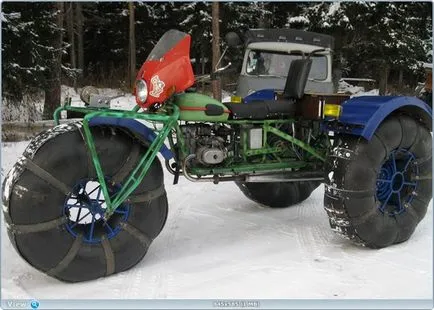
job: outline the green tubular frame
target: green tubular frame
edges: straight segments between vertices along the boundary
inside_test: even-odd
[[[282,138],[283,139],[288,141],[298,146],[308,152],[308,153],[322,161],[325,161],[325,157],[320,154],[313,148],[307,144],[300,140],[295,138],[294,137],[271,126],[267,123],[265,123],[264,126],[264,131],[265,133],[269,132],[274,134]]]
[[[53,114],[56,125],[59,125],[59,116],[62,110],[79,112],[85,114],[83,121],[83,126],[85,141],[90,152],[97,176],[107,206],[105,219],[109,218],[113,213],[130,195],[142,181],[167,137],[173,152],[175,147],[172,135],[174,130],[176,134],[176,142],[180,152],[178,160],[183,160],[189,155],[186,142],[183,135],[178,121],[180,113],[179,108],[172,104],[165,104],[168,109],[164,114],[152,113],[138,113],[139,107],[137,106],[130,111],[88,107],[71,107],[68,99],[63,106],[59,107]],[[156,137],[120,190],[114,197],[110,197],[106,181],[96,149],[95,144],[88,122],[95,117],[108,117],[134,119],[139,119],[152,122],[162,123],[165,125],[157,133]],[[239,120],[229,120],[223,123],[240,126],[247,125],[260,125],[263,129],[263,147],[259,149],[248,149],[248,139],[246,130],[242,130],[241,142],[243,145],[241,151],[245,163],[234,164],[231,160],[224,167],[208,168],[192,168],[190,172],[198,176],[264,172],[269,171],[297,169],[305,167],[312,162],[287,158],[279,158],[276,154],[283,150],[279,147],[272,147],[267,145],[267,134],[271,133],[298,146],[319,161],[325,161],[324,157],[308,144],[287,134],[273,126],[274,125],[294,123],[293,119],[286,120],[267,120],[261,121]],[[248,157],[262,155],[262,162],[246,163]],[[267,162],[267,155],[273,155],[278,162]]]
[[[241,155],[244,161],[246,162],[248,157],[260,155],[264,155],[263,162],[247,163],[240,163],[235,166],[231,161],[223,167],[211,168],[191,168],[190,173],[200,176],[213,175],[217,175],[247,173],[253,173],[275,171],[275,170],[298,169],[305,167],[312,163],[312,159],[306,158],[306,161],[290,159],[286,157],[282,158],[274,156],[278,162],[266,162],[268,159],[264,156],[267,155],[273,155],[282,151],[281,147],[273,147],[267,146],[267,134],[272,133],[287,141],[296,145],[307,152],[308,156],[303,156],[303,158],[311,156],[315,158],[315,162],[325,162],[325,157],[308,144],[272,126],[282,124],[291,124],[296,120],[292,119],[285,120],[279,119],[277,120],[252,121],[250,120],[229,120],[225,122],[218,122],[223,124],[238,125],[242,126],[255,124],[261,126],[263,130],[263,147],[258,149],[248,149],[248,134],[246,130],[241,131],[240,136],[242,147],[242,151]],[[177,123],[177,138],[180,145],[180,149],[182,154],[181,159],[185,158],[188,155],[184,139]]]
[[[83,124],[84,134],[87,146],[91,154],[92,159],[107,207],[105,217],[106,220],[112,215],[116,208],[120,206],[137,187],[141,182],[145,176],[158,152],[177,121],[179,117],[179,110],[177,106],[173,106],[173,111],[171,115],[165,114],[159,114],[137,113],[139,108],[135,107],[132,111],[128,111],[90,108],[79,108],[66,105],[57,109],[54,113],[54,118],[56,125],[59,123],[59,115],[62,110],[81,112],[86,114],[83,119]],[[133,119],[138,119],[150,121],[160,122],[164,124],[163,128],[159,132],[157,136],[151,144],[147,151],[131,174],[122,186],[121,190],[113,198],[109,195],[107,185],[96,150],[95,143],[89,125],[89,120],[94,117],[109,117]]]
[[[264,133],[263,134],[263,145],[265,146],[267,142],[267,133],[271,133],[278,136],[283,139],[296,145],[308,152],[308,153],[322,161],[325,161],[325,157],[319,153],[313,148],[308,144],[272,126],[272,124],[290,124],[294,122],[293,118],[288,120],[269,120],[259,121],[237,120],[230,120],[225,123],[232,124],[238,124],[242,125],[251,124],[258,124],[262,125]],[[247,141],[247,137],[244,133],[241,138],[243,142],[243,152],[246,156],[262,154],[267,154],[274,153],[280,151],[276,148],[270,147],[265,147],[260,149],[252,150],[247,149],[248,144]]]

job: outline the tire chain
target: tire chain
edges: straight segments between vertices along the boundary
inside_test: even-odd
[[[342,237],[351,241],[357,245],[366,246],[366,244],[358,235],[356,230],[352,224],[352,221],[344,205],[344,201],[349,199],[352,192],[337,187],[336,184],[329,184],[333,181],[325,174],[325,179],[324,208],[329,218],[329,224],[334,232]],[[354,160],[352,159],[357,155],[353,150],[342,147],[334,147],[329,155],[329,161],[333,162],[332,166],[324,171],[334,171],[338,166],[338,161]]]

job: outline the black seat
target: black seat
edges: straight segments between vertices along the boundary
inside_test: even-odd
[[[283,94],[285,99],[301,99],[304,95],[304,89],[305,89],[312,63],[312,59],[298,59],[292,61],[289,70],[285,85]]]
[[[248,104],[236,103],[224,103],[227,107],[232,113],[233,118],[240,119],[252,119],[256,120],[272,118],[277,118],[283,116],[287,116],[289,117],[295,115],[295,106],[293,101],[287,100],[266,100],[262,101],[252,101]]]
[[[312,62],[312,59],[298,59],[292,61],[290,66],[283,93],[283,99],[279,100],[253,100],[247,104],[231,103],[224,103],[232,113],[232,117],[238,119],[261,119],[285,117],[289,117],[294,116],[296,109],[295,101],[302,98],[304,95],[304,90],[306,85]]]

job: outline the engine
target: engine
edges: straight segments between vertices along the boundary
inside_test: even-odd
[[[190,153],[196,155],[195,162],[204,165],[214,165],[222,163],[228,156],[228,147],[230,143],[230,137],[232,130],[226,126],[217,124],[213,125],[203,124],[189,124],[180,126],[186,139],[186,143]]]

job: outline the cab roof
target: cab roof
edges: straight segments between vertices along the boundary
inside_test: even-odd
[[[328,35],[294,29],[287,29],[284,28],[280,29],[251,29],[245,32],[245,42],[246,46],[252,43],[261,42],[282,42],[302,44],[313,45],[318,46],[323,48],[327,48],[334,49],[334,38]]]
[[[322,49],[323,47],[316,45],[301,44],[297,43],[281,42],[254,42],[247,45],[247,48],[253,50],[257,50],[274,52],[291,53],[295,52],[300,51],[304,53],[310,53],[316,50]],[[326,54],[330,53],[330,50],[326,49],[328,50],[318,54]]]

